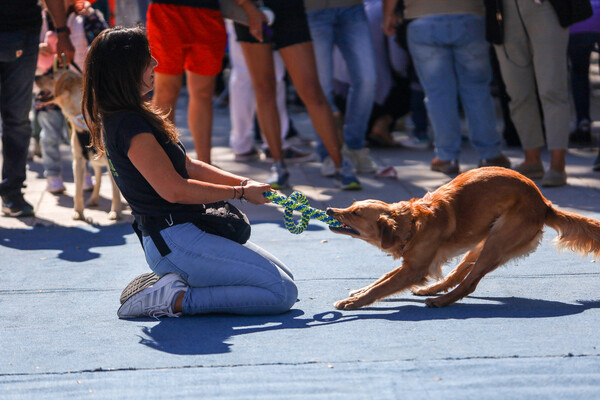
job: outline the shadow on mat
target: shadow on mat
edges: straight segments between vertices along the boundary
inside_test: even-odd
[[[92,248],[123,245],[126,243],[125,236],[133,234],[131,226],[127,224],[116,224],[109,226],[89,226],[93,229],[84,229],[76,227],[66,227],[57,225],[47,226],[36,225],[29,229],[0,229],[0,246],[20,250],[59,250],[58,258],[66,261],[81,262],[99,258],[101,254],[91,251]]]
[[[313,318],[301,318],[305,312],[295,309],[285,314],[273,316],[243,316],[217,315],[163,319],[154,326],[142,328],[139,343],[154,349],[168,353],[183,355],[194,355],[226,353],[231,351],[228,341],[234,336],[278,330],[317,328],[322,326],[361,320],[420,321],[484,318],[542,318],[559,317],[578,314],[590,309],[600,308],[600,301],[579,301],[575,305],[560,302],[512,297],[505,298],[483,297],[469,297],[492,302],[492,304],[458,304],[440,309],[432,309],[422,306],[410,305],[392,308],[370,307],[349,312],[331,311],[314,315]],[[424,300],[403,299],[390,301],[407,301],[423,303]]]
[[[566,316],[578,314],[590,309],[600,308],[600,301],[577,301],[578,304],[573,304],[544,300],[513,297],[476,297],[470,296],[467,298],[487,301],[492,303],[457,303],[444,308],[428,308],[424,306],[424,300],[412,299],[402,299],[382,300],[386,302],[410,302],[423,304],[418,306],[410,305],[389,308],[379,307],[366,307],[359,310],[347,311],[334,311],[315,315],[315,320],[326,322],[342,321],[349,322],[355,320],[380,319],[392,321],[416,322],[423,321],[459,319],[473,319],[480,318],[484,319],[497,318],[517,319],[526,318],[549,318]],[[385,311],[385,313],[373,313],[379,311]]]

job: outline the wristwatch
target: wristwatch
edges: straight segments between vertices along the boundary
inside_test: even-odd
[[[57,34],[61,33],[65,33],[69,34],[71,33],[70,28],[66,26],[62,26],[55,29],[55,31]]]

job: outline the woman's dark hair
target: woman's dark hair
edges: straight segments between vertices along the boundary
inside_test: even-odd
[[[154,129],[165,134],[167,139],[177,142],[178,133],[174,125],[166,117],[163,113],[153,108],[150,103],[144,101],[141,92],[141,88],[144,71],[151,62],[151,55],[148,41],[144,32],[139,28],[114,27],[101,32],[92,43],[86,58],[83,85],[82,113],[91,133],[91,145],[101,156],[104,152],[104,146],[102,138],[102,118],[113,113],[126,110],[139,112]]]

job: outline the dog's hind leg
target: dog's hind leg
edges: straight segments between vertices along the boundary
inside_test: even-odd
[[[484,244],[480,255],[466,278],[454,290],[440,297],[427,299],[426,304],[430,307],[444,307],[453,303],[474,292],[479,282],[485,275],[512,258],[531,252],[539,243],[541,236],[541,225],[530,224],[529,228],[517,225],[506,230],[506,227],[498,229],[493,229]],[[523,218],[516,219],[511,220],[523,221]]]
[[[440,292],[447,291],[461,283],[470,272],[481,253],[485,241],[482,241],[473,249],[466,254],[458,266],[445,277],[439,281],[431,285],[424,287],[414,289],[412,293],[419,296],[427,296],[436,294]]]
[[[84,220],[84,198],[83,185],[85,170],[85,160],[82,156],[76,155],[74,152],[73,163],[72,161],[75,185],[74,206],[74,210],[72,218],[75,220]]]

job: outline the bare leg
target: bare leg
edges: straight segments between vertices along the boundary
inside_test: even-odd
[[[319,82],[312,42],[305,42],[285,47],[279,50],[281,56],[297,91],[300,97],[306,106],[315,130],[323,142],[336,167],[339,168],[342,160],[341,151],[342,144],[338,139],[336,131],[336,123],[330,106],[326,99]]]
[[[266,140],[272,155],[274,161],[281,161],[283,157],[281,135],[280,119],[277,107],[276,94],[276,82],[273,57],[273,50],[270,44],[251,43],[241,42],[241,46],[251,78],[255,94],[257,111],[257,117],[263,134]]]
[[[559,149],[557,150],[551,150],[551,163],[550,167],[552,170],[559,171],[564,171],[565,169],[565,158],[566,150],[564,149]]]
[[[189,127],[194,143],[197,159],[211,164],[211,144],[213,115],[212,101],[215,85],[215,77],[200,75],[186,71],[188,91],[189,92],[188,119]]]
[[[182,85],[182,75],[168,75],[155,72],[154,93],[152,101],[155,106],[167,114],[170,121],[174,123],[175,121],[175,108],[177,100],[179,96]]]

